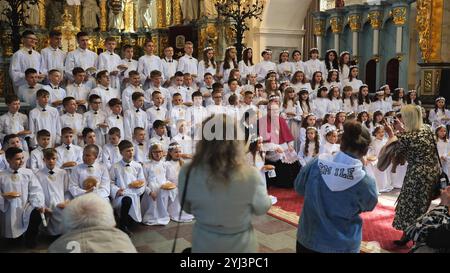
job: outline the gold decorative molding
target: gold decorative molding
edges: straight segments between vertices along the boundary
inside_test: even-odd
[[[326,23],[325,19],[315,18],[314,17],[313,24],[313,31],[314,35],[319,36],[324,36],[325,34]]]
[[[380,55],[374,55],[372,58],[374,61],[378,63],[380,60]]]
[[[42,0],[38,2],[39,14],[39,26],[42,28],[46,28],[46,12],[45,1]]]
[[[165,12],[165,0],[158,0],[156,1],[157,17],[158,15],[157,22],[157,28],[162,28],[166,27]]]
[[[165,18],[166,26],[169,26],[173,24],[172,9],[172,0],[166,0],[165,3]]]
[[[124,15],[124,20],[125,32],[134,32],[135,28],[135,20],[134,5],[133,0],[127,0],[126,2],[125,0]]]
[[[400,7],[394,7],[391,12],[393,19],[394,24],[397,26],[403,26],[406,22],[407,18],[407,8],[402,6]]]
[[[378,31],[381,27],[382,21],[381,12],[377,10],[373,11],[370,11],[368,15],[369,20],[372,28],[374,29],[378,29]]]
[[[416,22],[419,35],[419,47],[421,51],[421,55],[424,62],[438,62],[442,61],[441,56],[441,52],[442,42],[441,37],[442,33],[443,13],[443,0],[417,0],[417,13]]]
[[[432,81],[433,75],[433,71],[431,70],[426,70],[424,71],[423,90],[423,94],[420,95],[432,95],[433,91],[432,87],[433,85],[433,79]]]
[[[76,28],[81,29],[81,5],[76,5],[74,6],[75,20],[75,27],[78,27]]]
[[[154,51],[159,53],[160,45],[159,47],[158,38],[155,36],[153,36],[152,39],[152,41],[155,47]]]
[[[180,0],[173,0],[172,4],[173,10],[173,24],[176,25],[182,24],[182,16]]]
[[[361,30],[361,15],[357,14],[353,14],[348,17],[349,24],[351,31],[356,32]]]
[[[107,0],[100,0],[100,30],[103,31],[107,31]]]
[[[335,16],[330,19],[330,23],[332,31],[334,34],[341,33],[343,29],[343,21],[342,17]]]

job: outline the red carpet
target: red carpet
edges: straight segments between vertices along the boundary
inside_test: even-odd
[[[392,223],[394,216],[394,207],[386,206],[378,204],[373,211],[361,214],[363,221],[363,241],[366,248],[371,248],[378,243],[383,250],[390,252],[404,253],[408,252],[411,246],[411,242],[407,247],[398,247],[393,244],[393,240],[399,239],[403,235],[401,231],[396,230],[392,227]],[[299,216],[303,206],[303,197],[298,196],[296,192],[292,189],[284,189],[271,187],[269,191],[270,194],[277,197],[278,201],[269,212],[269,215],[286,222],[297,226]],[[364,247],[362,247],[362,251],[364,251]]]

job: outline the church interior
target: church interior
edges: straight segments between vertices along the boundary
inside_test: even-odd
[[[8,112],[8,97],[15,95],[15,83],[10,72],[14,53],[22,47],[17,31],[31,30],[38,39],[34,50],[38,52],[50,46],[49,33],[54,30],[60,32],[62,37],[59,49],[66,53],[76,50],[78,46],[77,33],[86,32],[89,38],[88,49],[98,55],[107,52],[106,44],[111,36],[117,44],[114,52],[121,57],[125,47],[130,45],[134,50],[133,59],[137,60],[146,54],[145,47],[150,40],[154,44],[154,56],[164,59],[166,48],[173,47],[173,59],[180,61],[185,54],[186,42],[191,41],[193,45],[192,57],[203,61],[204,49],[211,48],[214,52],[218,71],[231,47],[238,48],[238,56],[245,49],[252,48],[254,64],[263,63],[265,53],[270,52],[275,67],[281,64],[281,56],[287,52],[290,60],[296,50],[300,52],[304,64],[310,59],[311,49],[317,49],[321,63],[332,48],[338,57],[346,52],[350,58],[350,70],[356,67],[359,71],[357,78],[368,88],[369,96],[374,97],[388,85],[392,93],[399,88],[406,94],[416,93],[421,105],[427,113],[435,108],[435,103],[440,97],[450,101],[450,1],[444,0],[222,0],[66,0],[20,1],[22,6],[16,6],[23,19],[14,29],[10,3],[15,1],[0,0],[0,115]],[[291,185],[290,189],[270,187],[268,192],[275,200],[267,213],[253,217],[252,223],[257,242],[256,253],[295,253],[298,249],[297,241],[299,220],[304,206],[305,198],[297,194]],[[361,213],[362,227],[360,253],[408,253],[413,246],[411,240],[401,246],[393,242],[401,237],[403,232],[392,227],[397,199],[403,188],[392,179],[392,189],[378,192],[378,203],[371,212]],[[175,235],[177,243],[176,253],[192,246],[195,221],[179,225],[174,220],[165,225],[134,225],[130,238],[138,253],[170,253]],[[221,3],[230,8],[236,4],[242,12],[253,5],[262,6],[259,14],[243,20],[243,36],[236,37],[236,18],[228,17],[215,7]],[[19,253],[46,253],[54,238],[39,235],[37,246],[31,250],[20,245],[10,245],[0,237],[0,252]],[[33,108],[31,104],[21,101],[21,112],[28,115]],[[278,81],[277,85],[290,84],[292,73],[286,82]],[[438,199],[431,202],[431,208],[439,205]],[[443,127],[450,128],[450,115]],[[301,142],[295,152],[301,154]],[[0,139],[6,135],[1,127]],[[436,124],[430,120],[433,130]],[[262,78],[261,85],[268,82]],[[0,192],[2,186],[0,170]],[[447,155],[450,159],[450,146]],[[106,144],[108,135],[104,134]],[[321,92],[317,85],[316,92]],[[0,216],[7,214],[0,211]]]

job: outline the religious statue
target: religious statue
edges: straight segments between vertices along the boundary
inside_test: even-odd
[[[217,10],[215,7],[215,1],[211,0],[200,0],[200,14],[201,16],[205,16],[210,19],[213,18],[217,18],[218,15]]]
[[[27,4],[28,7],[27,8],[25,13],[26,17],[26,23],[31,26],[38,26],[39,24],[39,7],[37,3],[32,5],[31,4]]]
[[[5,0],[0,0],[0,22],[2,22],[7,21],[7,17],[3,14],[3,11],[8,8],[9,8],[9,3]]]
[[[138,2],[137,9],[138,13],[137,24],[137,28],[140,29],[146,29],[151,28],[152,24],[152,18],[151,11],[152,13],[151,7],[152,1],[150,0],[139,0]]]
[[[110,0],[108,1],[109,13],[109,29],[113,29],[120,30],[124,29],[124,22],[123,18],[124,8],[124,4],[123,0]]]
[[[186,22],[190,22],[194,20],[197,20],[199,16],[198,14],[199,6],[199,1],[197,0],[181,0],[180,3],[182,11],[184,21]]]
[[[98,17],[100,17],[100,9],[97,4],[97,0],[84,0],[83,3],[83,10],[82,12],[83,16],[82,15],[83,23],[83,27],[86,28],[90,29],[94,29],[98,27],[97,18]]]

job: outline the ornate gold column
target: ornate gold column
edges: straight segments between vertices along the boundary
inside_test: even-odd
[[[39,24],[40,28],[46,28],[46,11],[45,2],[46,1],[42,0],[38,2],[39,14]]]
[[[172,9],[173,5],[172,4],[172,0],[166,0],[165,3],[165,9],[166,25],[167,27],[173,24],[173,14]]]
[[[313,33],[316,37],[316,42],[318,50],[319,48],[319,54],[322,50],[322,40],[324,35],[325,37],[326,27],[326,20],[327,14],[324,12],[313,12],[312,14],[314,18],[313,19]]]
[[[77,28],[81,29],[81,5],[76,5],[74,6],[75,16],[75,27],[77,27]]]
[[[100,0],[100,15],[101,13],[100,20],[100,30],[103,31],[107,31],[107,0]]]
[[[398,57],[399,61],[401,61],[404,54],[402,49],[403,45],[403,38],[402,40],[403,32],[403,26],[405,25],[407,18],[407,6],[394,6],[392,10],[391,11],[391,16],[392,14],[394,24],[397,26],[396,41],[396,53]]]
[[[158,17],[157,20],[157,28],[165,28],[166,26],[166,18],[165,13],[166,15],[165,9],[166,4],[165,0],[156,0],[156,5]]]
[[[343,29],[343,19],[341,16],[333,15],[335,16],[331,17],[330,22],[332,32],[334,35],[334,48],[338,53],[340,50],[339,40],[340,38],[340,33],[342,33]]]
[[[360,14],[350,14],[348,18],[349,22],[349,25],[352,32],[352,54],[354,58],[354,59],[358,59],[359,54],[358,45],[359,47],[358,38],[358,34],[361,30],[362,25],[361,20],[362,22],[362,15]]]
[[[372,53],[374,57],[373,57],[376,62],[379,62],[379,32],[381,28],[382,22],[382,11],[378,8],[369,11],[368,16],[370,24],[373,30],[373,38]]]
[[[182,16],[180,0],[173,0],[172,4],[173,12],[173,24],[176,25],[182,24]]]
[[[135,28],[135,18],[133,17],[136,17],[134,11],[134,5],[133,0],[128,0],[123,4],[125,4],[124,11],[124,18],[125,32],[134,32]]]

